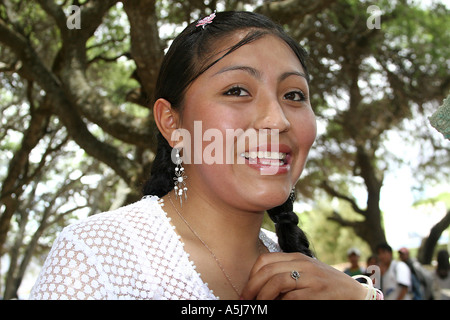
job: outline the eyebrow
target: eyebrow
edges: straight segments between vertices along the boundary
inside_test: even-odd
[[[213,75],[214,76],[227,72],[232,71],[242,71],[246,72],[252,76],[253,77],[259,80],[262,79],[262,74],[256,69],[252,67],[239,65],[235,65],[237,66],[231,66],[223,68]],[[291,72],[286,72],[282,74],[279,78],[279,82],[281,82],[291,76],[298,76],[303,78],[307,80],[307,76],[303,73],[298,71],[289,71]]]
[[[253,77],[259,79],[263,78],[262,77],[261,73],[257,70],[254,68],[247,66],[235,65],[237,66],[232,66],[226,67],[220,70],[212,76],[215,76],[226,72],[233,71],[243,71],[248,73]]]
[[[302,77],[306,80],[308,80],[307,75],[304,73],[296,71],[291,71],[293,72],[286,72],[282,74],[279,78],[279,82],[281,82],[287,78],[291,76],[297,76]]]

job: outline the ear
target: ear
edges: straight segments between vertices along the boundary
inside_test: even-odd
[[[157,126],[159,130],[163,136],[168,142],[171,147],[174,147],[174,143],[171,138],[173,132],[178,128],[179,113],[172,109],[171,103],[165,99],[159,98],[155,103],[153,107],[153,112],[155,121]]]

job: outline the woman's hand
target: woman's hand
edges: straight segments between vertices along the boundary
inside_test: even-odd
[[[367,288],[366,288],[346,274],[330,266],[300,253],[268,253],[260,256],[251,270],[249,280],[241,295],[241,299],[248,300],[254,299],[261,300],[283,299],[288,300],[317,300],[322,299],[326,300],[333,299],[345,300],[358,299],[364,299],[367,293]],[[300,272],[300,278],[296,280],[290,276],[293,270]]]

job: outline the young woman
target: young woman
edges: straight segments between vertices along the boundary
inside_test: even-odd
[[[140,201],[112,212],[100,214],[64,229],[51,251],[30,297],[38,299],[56,299],[63,298],[86,299],[362,299],[375,295],[352,278],[313,258],[306,236],[298,226],[298,218],[292,210],[293,201],[291,193],[305,165],[308,153],[316,137],[316,122],[309,100],[309,79],[304,50],[277,25],[264,16],[248,12],[221,12],[191,24],[174,40],[162,64],[158,80],[153,111],[159,131],[159,143],[150,178],[144,188],[145,197]],[[261,229],[263,214],[266,210],[276,225],[276,235]]]

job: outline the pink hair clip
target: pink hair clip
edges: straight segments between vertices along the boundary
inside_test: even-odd
[[[215,10],[212,14],[198,21],[196,27],[202,26],[203,28],[204,29],[207,24],[211,24],[216,16],[216,12]]]

